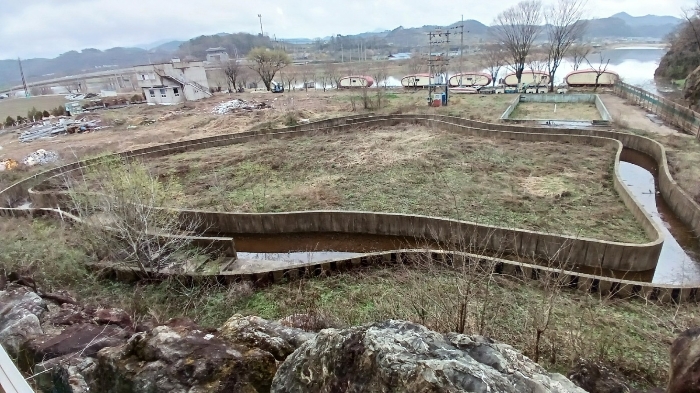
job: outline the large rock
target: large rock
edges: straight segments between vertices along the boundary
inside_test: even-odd
[[[316,335],[297,328],[282,325],[276,322],[272,322],[256,316],[243,316],[237,313],[225,323],[220,330],[222,337],[234,343],[245,345],[261,349],[270,353],[278,360],[283,360],[297,349],[302,344]]]
[[[93,382],[93,374],[96,366],[93,358],[85,357],[77,357],[73,354],[59,357],[37,364],[34,369],[35,381],[40,391],[51,392],[74,393],[86,393],[91,391],[90,386]]]
[[[578,386],[590,393],[627,393],[631,391],[630,387],[626,383],[622,377],[607,367],[599,363],[593,361],[589,361],[581,359],[575,365],[567,374],[567,377]]]
[[[671,358],[670,375],[667,393],[693,393],[700,392],[700,326],[686,331],[680,334],[672,344],[670,354]]]
[[[684,98],[692,105],[697,104],[700,99],[700,66],[690,73],[686,79],[685,84],[683,91]]]
[[[341,330],[326,329],[300,347],[282,364],[274,378],[271,391],[279,393],[286,392],[408,392],[519,392],[570,392],[583,393],[585,392],[560,374],[551,374],[509,346],[478,337],[455,334],[442,335],[419,325],[408,322],[394,320]]]
[[[18,286],[0,292],[0,344],[13,356],[17,356],[21,345],[30,337],[43,334],[43,331],[40,324],[40,318],[47,311],[47,306],[43,299],[26,287]]]
[[[266,351],[230,344],[211,334],[187,327],[159,326],[146,333],[136,333],[125,346],[102,349],[97,356],[97,366],[92,375],[95,381],[91,391],[106,393],[163,393],[240,392],[251,393],[268,391],[276,369],[276,362],[273,356]]]
[[[78,357],[93,357],[103,348],[124,345],[133,332],[111,325],[102,326],[91,324],[76,324],[68,327],[56,335],[35,336],[27,341],[22,347],[20,358],[20,364],[24,367],[32,367],[37,363],[66,355],[74,354]]]

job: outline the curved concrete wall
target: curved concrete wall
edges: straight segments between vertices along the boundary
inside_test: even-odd
[[[205,227],[221,235],[260,233],[335,232],[403,236],[432,240],[510,256],[520,259],[536,259],[559,265],[575,265],[623,271],[649,271],[655,269],[664,237],[617,176],[613,176],[615,187],[653,241],[645,244],[628,244],[484,225],[440,218],[365,212],[351,212],[333,211],[268,214],[248,214],[183,210],[181,214],[205,223]],[[330,125],[316,124],[312,127],[294,127],[276,132],[250,132],[166,145],[126,152],[123,156],[149,158],[186,151],[258,140],[315,134],[321,132],[347,132],[363,126],[390,126],[407,121],[419,123],[469,135],[530,141],[570,143],[616,147],[618,158],[623,144],[613,139],[582,135],[529,133],[517,128],[513,131],[496,131],[456,124],[452,119],[426,118],[419,115],[404,115],[346,119],[346,125],[332,120]],[[29,195],[34,206],[48,208],[63,206],[65,194],[58,191],[30,191]],[[54,176],[63,176],[66,172],[90,164],[93,160],[77,165],[72,164],[53,170]]]
[[[426,237],[471,244],[515,256],[548,258],[559,249],[557,261],[574,259],[582,265],[619,270],[644,271],[654,269],[663,241],[662,235],[617,175],[613,177],[615,188],[652,240],[646,244],[628,244],[576,238],[521,230],[484,226],[472,223],[428,217],[362,212],[297,212],[273,214],[246,214],[194,211],[182,211],[183,215],[197,215],[221,233],[254,233],[325,232],[333,231]],[[676,213],[699,234],[700,227],[697,223],[700,209],[677,185],[669,174],[663,146],[650,139],[630,134],[596,130],[539,128],[477,122],[465,119],[434,115],[406,115],[378,116],[367,115],[334,119],[277,130],[254,131],[242,133],[222,135],[189,141],[177,142],[120,153],[124,157],[157,157],[175,153],[250,141],[334,132],[347,132],[357,127],[372,126],[388,126],[407,121],[420,123],[470,135],[532,141],[592,144],[598,146],[616,146],[618,159],[623,145],[650,155],[658,161],[661,193]],[[92,159],[70,164],[47,171],[13,185],[0,193],[7,200],[29,197],[40,207],[60,206],[61,192],[31,192],[30,186],[41,181],[96,162]],[[0,213],[18,213],[15,209],[4,208]],[[599,276],[597,280],[615,281]],[[683,215],[684,211],[692,213],[690,217]]]

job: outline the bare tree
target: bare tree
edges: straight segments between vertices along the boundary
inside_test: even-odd
[[[495,36],[502,45],[514,69],[519,85],[520,85],[523,72],[525,68],[527,59],[534,42],[540,34],[542,27],[540,26],[542,18],[542,5],[540,0],[528,0],[522,1],[499,14],[496,18],[493,24],[493,31]]]
[[[66,177],[66,184],[72,207],[82,224],[77,227],[85,247],[99,258],[116,261],[124,261],[133,265],[144,275],[148,276],[150,271],[156,272],[165,268],[171,269],[181,266],[187,259],[195,256],[191,236],[204,233],[201,221],[182,218],[177,210],[162,208],[177,202],[176,196],[182,194],[181,186],[172,180],[161,181],[150,174],[144,165],[120,159],[115,160],[107,159],[102,162],[85,170],[82,181]]]
[[[242,69],[240,64],[237,59],[231,59],[224,65],[223,69],[230,92],[231,91],[236,90],[237,84],[237,80],[241,73]]]
[[[533,76],[533,80],[537,86],[546,86],[549,81],[543,75],[538,81],[537,75],[546,70],[548,66],[548,58],[546,53],[539,51],[531,52],[527,60],[527,68],[532,72]],[[551,81],[551,75],[550,78]]]
[[[276,73],[291,63],[291,59],[287,53],[282,50],[272,50],[263,47],[259,47],[251,50],[247,58],[253,63],[249,67],[259,75],[268,92],[270,89],[271,83]]]
[[[574,45],[570,48],[569,52],[573,65],[573,70],[578,70],[580,66],[585,60],[587,56],[591,53],[592,49],[590,45],[583,43],[578,44]]]
[[[388,66],[387,62],[381,62],[377,63],[376,67],[372,70],[371,75],[375,82],[378,89],[380,86],[380,82],[384,82],[384,87],[386,88],[387,81],[388,75]]]
[[[550,90],[554,90],[555,75],[562,61],[568,53],[575,42],[581,39],[584,34],[587,27],[587,21],[582,19],[587,0],[558,0],[556,3],[546,8],[544,14],[545,18],[546,32],[548,41],[547,46],[547,68],[550,79]]]
[[[342,76],[339,71],[337,64],[330,62],[325,64],[324,69],[325,67],[325,74],[331,87],[339,88],[339,81]]]
[[[283,74],[281,74],[281,77],[283,81],[283,83],[287,84],[287,91],[292,91],[293,87],[295,87],[297,81],[298,75],[298,70],[296,66],[294,66],[285,70]]]
[[[698,0],[693,8],[682,8],[682,17],[686,20],[687,24],[686,30],[691,31],[696,45],[696,48],[700,49],[700,26],[697,25],[700,23],[700,0]]]
[[[427,61],[423,57],[420,53],[414,51],[411,56],[406,65],[408,70],[412,74],[416,74],[421,73],[425,70]]]
[[[324,92],[326,92],[327,88],[331,85],[332,85],[332,78],[330,78],[327,74],[323,73],[319,74],[318,79]]]
[[[300,75],[302,79],[304,90],[308,91],[309,84],[314,85],[315,81],[315,70],[313,65],[307,64],[300,67]]]
[[[502,47],[496,44],[489,44],[484,47],[481,52],[481,66],[487,70],[492,79],[492,86],[495,86],[497,81],[498,75],[500,71],[505,65],[505,60],[504,58],[505,54]]]
[[[592,63],[590,62],[588,58],[585,59],[589,66],[593,69],[596,74],[596,78],[594,90],[595,92],[599,86],[599,80],[601,75],[605,73],[609,65],[610,59],[605,60],[602,50],[599,54],[599,62],[597,67],[593,67]]]
[[[253,72],[249,69],[243,68],[239,74],[237,79],[238,89],[242,91],[243,90],[248,87],[248,82],[252,80],[254,76]]]

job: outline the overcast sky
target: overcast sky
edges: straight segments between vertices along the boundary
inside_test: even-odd
[[[257,15],[262,14],[264,31],[279,38],[320,37],[336,34],[353,34],[380,29],[392,29],[398,26],[446,25],[455,22],[463,14],[465,19],[475,19],[489,25],[496,14],[519,0],[486,1],[482,0],[444,0],[437,2],[421,0],[224,0],[0,0],[0,59],[23,57],[54,57],[61,53],[90,47],[104,49],[116,46],[135,46],[165,39],[187,39],[199,35],[223,32],[243,32],[256,33],[261,31]],[[624,11],[635,16],[650,14],[678,16],[682,7],[692,4],[695,0],[588,0],[589,17],[605,17]]]

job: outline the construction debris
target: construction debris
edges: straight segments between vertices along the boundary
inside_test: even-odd
[[[20,134],[19,138],[20,142],[29,142],[37,139],[55,136],[60,134],[69,133],[69,134],[86,132],[100,130],[108,127],[101,126],[101,119],[94,119],[84,118],[80,120],[73,120],[69,118],[60,118],[58,122],[52,123],[48,121],[44,122],[43,124],[35,125]]]
[[[0,172],[8,170],[6,171],[12,170],[18,167],[19,163],[15,160],[10,158],[0,161]]]
[[[42,149],[40,149],[28,155],[28,156],[23,159],[23,163],[28,166],[43,165],[57,161],[59,157],[57,153],[53,151],[49,151]]]
[[[249,111],[263,109],[267,108],[271,108],[266,102],[247,101],[239,99],[234,99],[234,100],[223,102],[218,105],[213,109],[212,113],[223,115],[235,111],[240,110],[244,110]]]

